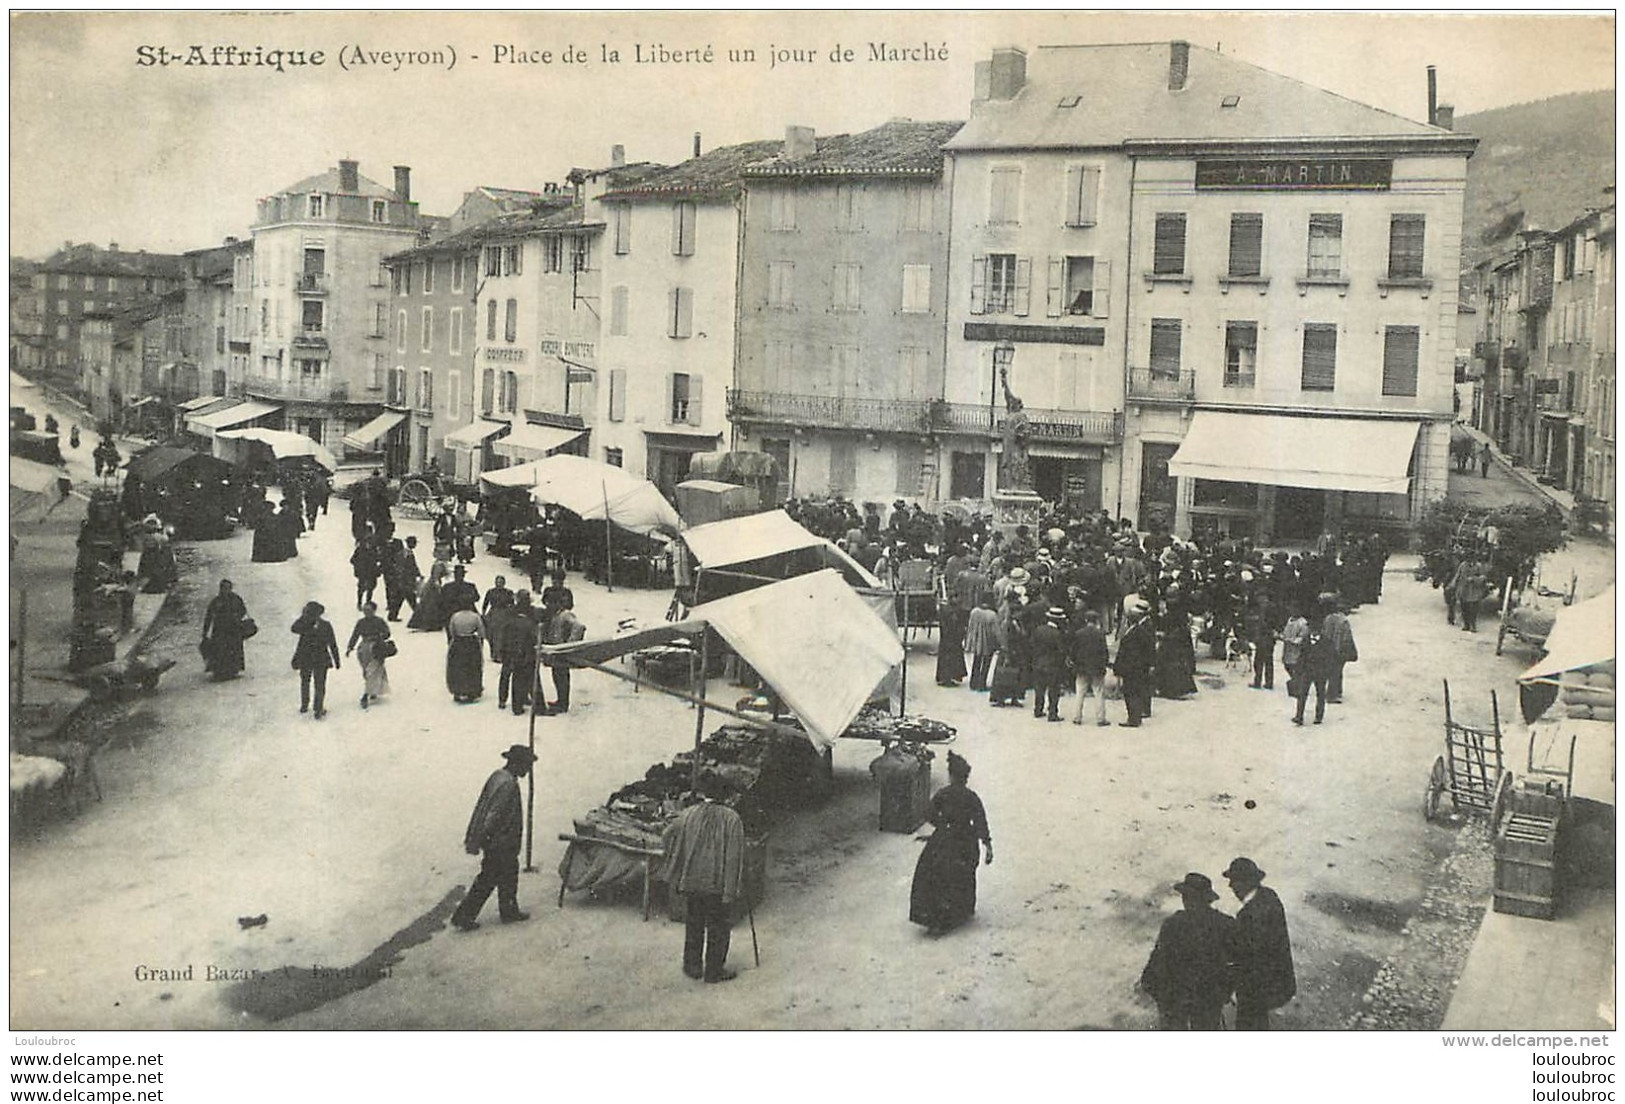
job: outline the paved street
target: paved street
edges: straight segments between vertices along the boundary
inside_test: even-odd
[[[984,696],[932,685],[929,640],[914,645],[910,708],[956,725],[999,845],[996,865],[982,869],[977,919],[952,937],[930,941],[905,920],[916,842],[873,830],[879,797],[866,769],[874,744],[838,745],[836,796],[773,835],[767,897],[755,915],[763,962],[753,969],[748,931],[736,931],[733,959],[744,971],[727,989],[690,985],[677,969],[682,929],[660,918],[643,923],[635,906],[572,896],[556,909],[558,833],[613,790],[692,741],[693,713],[681,703],[590,672],[577,676],[577,705],[568,717],[539,719],[536,870],[520,879],[531,922],[456,934],[443,921],[477,866],[459,847],[469,807],[503,747],[524,739],[526,722],[495,708],[493,670],[480,704],[455,706],[443,686],[443,638],[401,631],[389,698],[365,714],[356,706],[360,674],[350,662],[331,679],[331,715],[321,723],[299,715],[288,625],[307,598],[324,601],[342,643],[355,619],[347,507],[339,500],[289,564],[247,564],[250,535],[191,546],[192,567],[151,648],[181,661],[155,696],[132,702],[100,764],[106,802],[12,845],[12,1021],[17,1028],[280,1027],[1146,1027],[1155,1012],[1133,989],[1160,920],[1176,903],[1166,888],[1190,868],[1216,875],[1235,853],[1255,857],[1286,901],[1298,963],[1300,997],[1282,1014],[1289,1027],[1343,1027],[1417,906],[1457,830],[1422,822],[1419,793],[1441,742],[1440,677],[1448,676],[1460,712],[1487,715],[1491,687],[1513,714],[1513,678],[1531,657],[1515,647],[1497,659],[1492,630],[1469,636],[1445,624],[1438,594],[1392,561],[1382,603],[1353,616],[1363,660],[1348,670],[1346,700],[1319,729],[1291,727],[1284,693],[1247,690],[1243,673],[1203,659],[1203,691],[1191,702],[1160,702],[1141,731],[1042,724],[1024,710],[988,710]],[[248,646],[247,676],[226,685],[204,681],[195,647],[203,607],[220,577],[231,577],[263,630]],[[203,981],[205,970],[383,964],[391,975],[367,987],[297,978],[255,988]],[[571,583],[590,633],[605,632],[623,617],[661,618],[669,595]],[[190,966],[194,981],[138,982],[135,969]],[[501,564],[482,556],[470,575],[483,591]],[[236,921],[264,913],[267,924],[243,930]],[[727,701],[737,692],[716,680],[710,692]],[[428,523],[403,524],[426,541]]]

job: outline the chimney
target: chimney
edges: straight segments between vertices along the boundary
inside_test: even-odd
[[[1187,83],[1189,67],[1189,42],[1180,40],[1170,42],[1168,84],[1169,91],[1182,91]]]
[[[341,160],[339,164],[340,178],[339,191],[347,193],[355,193],[359,191],[359,165],[357,161],[351,160]]]
[[[1435,110],[1435,125],[1446,130],[1453,130],[1453,120],[1454,110],[1453,105],[1445,104],[1439,104]]]
[[[815,131],[811,127],[791,125],[786,128],[783,156],[786,160],[796,160],[812,156],[816,151]]]
[[[1426,68],[1427,74],[1427,122],[1431,125],[1436,125],[1437,109],[1437,90],[1436,67],[1429,64]]]
[[[109,243],[108,251],[115,253],[119,251],[119,244],[115,241]]]
[[[991,86],[991,61],[979,61],[974,64],[973,97],[973,102],[982,102],[988,100]]]
[[[625,148],[623,144],[615,144],[611,146],[610,161],[610,168],[622,168],[626,165]]]
[[[1022,90],[1026,81],[1026,52],[1018,47],[1004,47],[994,49],[989,69],[989,100],[1010,101]]]
[[[701,132],[695,132],[693,138],[693,157],[697,159],[701,156],[702,151]]]
[[[409,202],[411,198],[410,191],[410,167],[398,165],[394,167],[394,190],[399,199],[403,202]]]

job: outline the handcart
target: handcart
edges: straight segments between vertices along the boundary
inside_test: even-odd
[[[1424,816],[1429,822],[1437,818],[1441,796],[1448,794],[1454,811],[1458,814],[1472,812],[1491,814],[1495,808],[1498,787],[1503,781],[1502,739],[1498,703],[1495,692],[1491,691],[1492,725],[1488,729],[1466,725],[1454,720],[1448,680],[1444,680],[1445,732],[1445,753],[1436,758],[1430,771],[1424,798]]]
[[[896,606],[898,626],[902,631],[906,643],[912,630],[927,632],[940,627],[940,607],[945,600],[940,579],[931,560],[907,560],[898,565]]]
[[[1567,592],[1550,589],[1537,583],[1521,592],[1515,592],[1512,578],[1508,579],[1503,592],[1500,623],[1495,651],[1496,655],[1501,655],[1508,635],[1520,642],[1542,650],[1556,620],[1558,607],[1551,600],[1560,600],[1562,608],[1573,604],[1577,590],[1577,575],[1571,575]]]

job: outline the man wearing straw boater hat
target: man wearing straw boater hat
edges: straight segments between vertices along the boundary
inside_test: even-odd
[[[1181,896],[1182,908],[1163,922],[1156,943],[1139,981],[1142,988],[1157,1003],[1161,1030],[1218,1030],[1222,1028],[1221,1009],[1231,994],[1230,951],[1236,921],[1211,907],[1218,897],[1208,876],[1192,872],[1173,887]]]
[[[517,899],[519,856],[524,820],[518,780],[528,774],[537,757],[526,746],[515,744],[502,753],[506,763],[489,777],[477,802],[465,834],[465,849],[470,854],[483,853],[481,869],[473,884],[451,917],[452,925],[465,932],[479,928],[478,915],[493,889],[497,892],[500,918],[505,924],[528,920],[529,914],[519,909]]]

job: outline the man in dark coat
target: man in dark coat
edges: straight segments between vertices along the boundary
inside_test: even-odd
[[[464,847],[468,854],[483,853],[480,872],[450,919],[453,926],[466,933],[479,927],[477,917],[494,888],[497,893],[500,919],[505,923],[529,920],[529,914],[519,909],[517,899],[520,846],[523,834],[524,820],[518,780],[528,774],[536,758],[526,746],[515,744],[502,753],[506,763],[489,777],[478,800],[465,833]]]
[[[398,538],[391,539],[384,566],[384,575],[388,620],[399,621],[402,604],[409,605],[415,614],[417,607],[416,593],[422,581],[422,574],[415,555],[417,540],[416,536],[407,536],[403,542]]]
[[[1157,1003],[1161,1030],[1222,1030],[1221,1008],[1231,995],[1230,955],[1235,936],[1236,920],[1212,909],[1218,897],[1208,876],[1192,872],[1173,888],[1181,894],[1182,909],[1163,921],[1155,946],[1139,980],[1142,988]]]
[[[1109,659],[1109,650],[1105,634],[1101,626],[1101,615],[1096,609],[1088,609],[1083,616],[1083,624],[1072,638],[1070,658],[1074,674],[1077,699],[1073,723],[1082,725],[1085,701],[1092,694],[1096,699],[1096,725],[1106,726],[1104,679]]]
[[[1242,906],[1236,917],[1230,959],[1237,1009],[1236,1030],[1269,1030],[1269,1011],[1287,1004],[1297,992],[1289,934],[1282,904],[1276,892],[1261,883],[1266,874],[1249,858],[1236,857],[1223,873]]]
[[[1068,675],[1066,637],[1064,630],[1066,611],[1061,607],[1055,606],[1048,609],[1043,621],[1034,628],[1032,635],[1032,676],[1035,690],[1034,717],[1046,717],[1049,722],[1060,722],[1059,701]]]
[[[452,611],[463,609],[476,612],[480,603],[480,594],[476,586],[465,579],[466,569],[461,563],[453,568],[454,581],[444,585],[441,594],[441,600],[447,610]]]
[[[669,886],[684,898],[686,928],[682,970],[688,977],[714,983],[732,980],[738,972],[726,965],[731,935],[730,908],[743,894],[745,831],[740,814],[718,800],[720,788],[718,778],[709,770],[699,777],[700,803],[687,807],[666,830],[663,842]]]
[[[1119,723],[1125,727],[1138,727],[1143,719],[1150,716],[1152,682],[1156,645],[1154,631],[1148,615],[1149,609],[1142,599],[1125,607],[1126,627],[1119,638],[1117,654],[1113,663],[1113,669],[1121,681],[1123,698],[1127,713],[1127,721]]]

